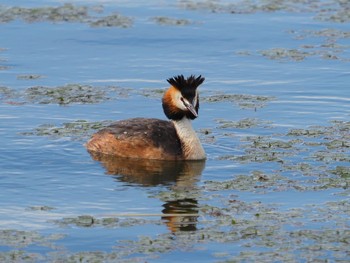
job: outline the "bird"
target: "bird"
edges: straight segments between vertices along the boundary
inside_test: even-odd
[[[162,100],[162,105],[164,113],[169,120],[150,118],[140,118],[140,117],[117,121],[95,133],[86,144],[87,150],[91,153],[96,153],[121,157],[140,159],[169,160],[206,160],[206,154],[198,136],[192,126],[192,121],[198,117],[199,107],[199,94],[197,88],[204,82],[205,78],[200,75],[198,77],[191,75],[186,78],[182,75],[178,75],[166,80],[171,85],[164,93]]]

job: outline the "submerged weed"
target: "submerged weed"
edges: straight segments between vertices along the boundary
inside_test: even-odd
[[[67,123],[63,123],[61,127],[50,124],[45,124],[41,125],[33,130],[34,131],[26,132],[22,133],[22,135],[31,136],[35,135],[36,136],[47,136],[51,137],[56,138],[68,137],[73,139],[82,140],[88,138],[92,133],[105,127],[111,124],[113,121],[89,122],[85,120],[79,120]]]
[[[183,26],[193,24],[191,23],[194,23],[187,19],[181,19],[173,18],[162,16],[155,16],[157,17],[153,17],[152,20],[153,21],[160,25],[180,26]]]
[[[228,1],[206,0],[184,0],[179,3],[180,8],[191,10],[206,10],[215,13],[245,14],[249,14],[261,12],[269,13],[274,12],[305,13],[313,13],[315,19],[323,20],[341,23],[346,22],[350,20],[349,12],[348,11],[350,7],[348,2],[344,0],[289,0],[257,0],[253,1],[249,0],[240,0],[232,3]]]
[[[19,75],[18,74],[17,79],[24,80],[33,80],[38,79],[43,77],[43,76],[36,74],[31,74],[27,75]]]
[[[219,102],[231,102],[236,104],[240,107],[244,109],[255,109],[264,107],[269,102],[275,100],[275,97],[253,95],[243,94],[223,94],[219,95],[213,95],[205,97],[201,100],[212,103]]]
[[[130,227],[152,223],[156,223],[149,219],[140,218],[132,217],[123,218],[113,217],[107,217],[99,218],[89,215],[81,215],[76,217],[69,217],[54,221],[54,223],[62,227],[80,227],[84,228],[93,227],[106,227],[110,228],[123,227]]]
[[[109,15],[91,22],[90,25],[93,27],[119,27],[126,28],[130,27],[133,23],[133,19],[129,17],[116,13],[116,14]]]
[[[24,104],[26,103],[45,104],[52,104],[67,105],[76,103],[85,104],[99,103],[105,101],[115,99],[124,98],[129,96],[130,89],[113,86],[105,86],[103,87],[79,84],[66,84],[68,85],[54,87],[36,86],[30,87],[23,91],[18,91],[5,87],[0,87],[0,99],[8,103],[18,102],[19,101]],[[28,80],[28,75],[23,78]],[[29,79],[33,79],[30,76]]]
[[[50,247],[52,246],[52,242],[55,241],[62,239],[64,236],[59,234],[54,234],[47,236],[43,236],[38,233],[39,232],[32,231],[28,231],[9,229],[7,230],[0,230],[0,245],[3,246],[11,247],[16,248],[23,248],[32,245],[37,245],[41,246]]]
[[[51,103],[64,105],[74,103],[97,103],[107,99],[106,91],[101,89],[97,89],[94,87],[86,85],[74,84],[69,84],[69,85],[53,88],[38,86],[27,89],[25,93],[26,97],[29,101],[33,103],[46,104],[51,104]]]
[[[131,18],[118,14],[102,16],[103,10],[102,6],[95,7],[79,6],[67,3],[60,6],[50,7],[32,7],[32,8],[13,6],[14,7],[0,6],[0,22],[5,23],[20,19],[30,23],[46,21],[55,23],[60,22],[73,22],[84,23],[94,27],[121,27],[126,28],[132,26],[133,22]]]
[[[301,61],[305,59],[307,57],[313,55],[312,52],[307,52],[295,49],[277,48],[272,48],[272,49],[260,51],[261,55],[273,60],[286,60]]]
[[[223,129],[228,128],[232,128],[245,129],[250,128],[257,127],[261,126],[266,128],[270,122],[266,121],[259,120],[257,119],[248,118],[237,121],[233,121],[221,119],[218,119],[215,121],[221,125],[217,128]]]

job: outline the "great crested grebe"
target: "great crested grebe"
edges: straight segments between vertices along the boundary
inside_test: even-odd
[[[192,75],[186,79],[182,74],[175,77],[167,79],[168,83],[172,86],[166,90],[162,99],[162,104],[165,115],[171,120],[169,121],[151,118],[135,118],[118,121],[111,125],[95,133],[86,145],[88,151],[117,156],[121,157],[164,160],[204,160],[206,157],[205,152],[196,133],[192,127],[191,120],[195,119],[198,115],[199,105],[199,98],[197,90],[198,86],[203,83],[204,77],[200,76],[196,77]]]

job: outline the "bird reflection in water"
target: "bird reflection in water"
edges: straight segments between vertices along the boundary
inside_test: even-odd
[[[205,166],[205,161],[165,161],[145,159],[134,159],[122,158],[110,155],[106,155],[99,153],[90,152],[91,156],[94,160],[99,161],[106,170],[106,174],[115,175],[118,181],[150,187],[160,185],[174,186],[178,192],[180,190],[189,191],[195,188],[196,183],[199,179]],[[171,232],[184,231],[192,231],[196,230],[198,215],[198,201],[193,198],[182,198],[168,201],[163,204],[162,219],[166,224],[168,228]]]

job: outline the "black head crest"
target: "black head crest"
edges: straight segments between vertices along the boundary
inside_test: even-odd
[[[200,85],[204,82],[205,78],[200,75],[196,78],[193,74],[186,79],[183,75],[179,75],[172,78],[167,79],[168,83],[181,92],[182,97],[186,98],[188,102],[192,104],[198,114],[199,107],[199,103],[198,94],[196,91],[199,85]],[[170,103],[165,103],[163,98],[163,108],[166,115],[169,119],[176,120],[182,119],[185,116],[190,119],[194,119],[199,115],[195,115],[190,111],[184,111],[177,108],[172,108]]]
[[[176,88],[182,93],[185,93],[189,91],[195,91],[199,85],[200,85],[204,82],[205,78],[200,75],[197,78],[193,75],[189,76],[186,80],[183,75],[179,75],[172,78],[167,79],[168,83],[175,87]]]

